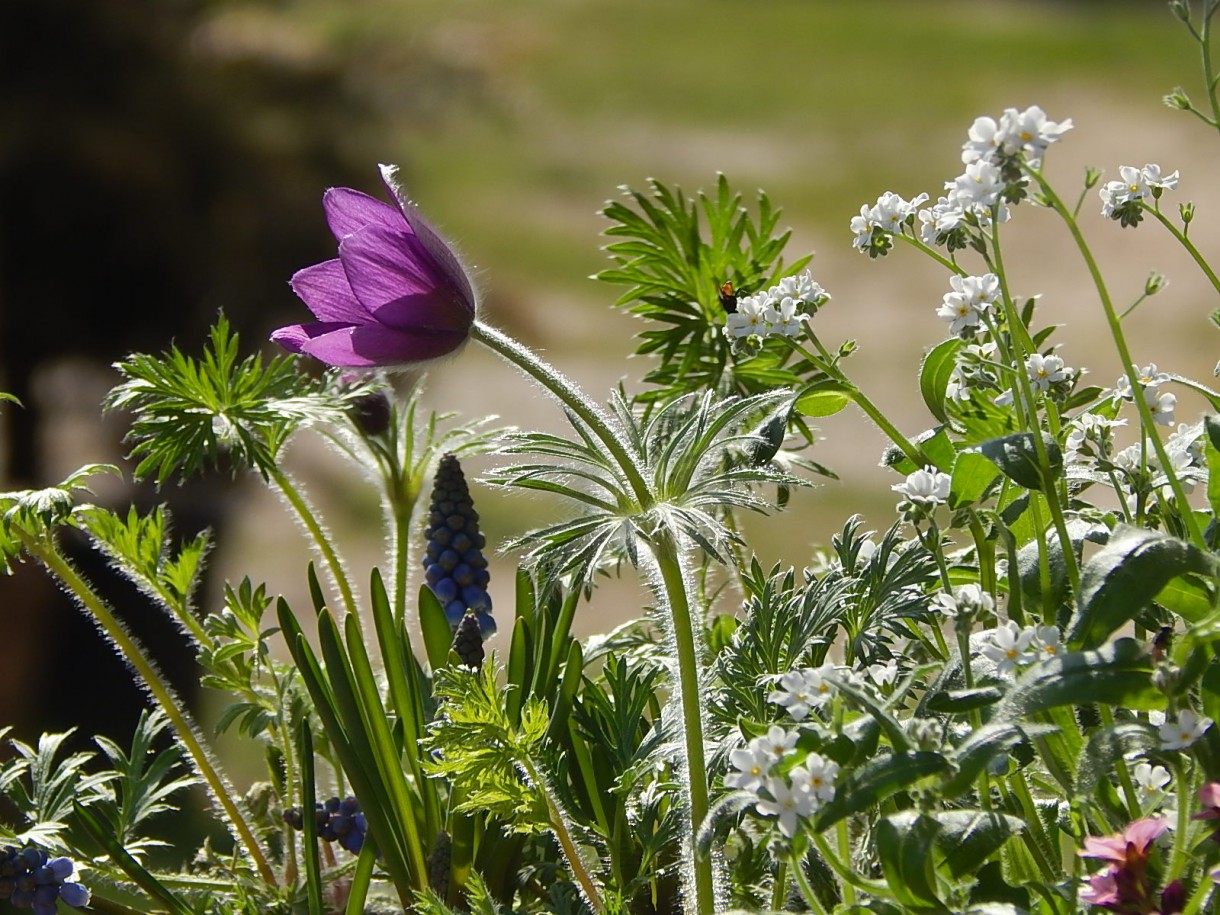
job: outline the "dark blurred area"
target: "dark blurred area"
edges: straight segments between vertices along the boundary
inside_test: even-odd
[[[98,418],[100,398],[116,377],[105,368],[131,351],[161,351],[173,340],[194,351],[222,308],[251,349],[297,310],[285,280],[300,266],[332,256],[318,202],[324,187],[367,179],[370,168],[360,140],[376,132],[376,116],[344,87],[340,63],[330,54],[266,29],[255,43],[216,32],[210,14],[226,4],[180,0],[2,0],[0,21],[0,388],[18,396],[25,407],[4,406],[1,462],[4,490],[58,483],[59,469],[115,455],[47,453],[62,446],[47,431],[67,412]],[[91,730],[126,741],[144,697],[92,627],[40,570],[27,565],[0,582],[5,637],[0,642],[0,721],[25,740],[88,720]],[[135,589],[115,580],[100,557],[69,541],[71,557],[105,592],[187,697],[197,688],[194,665],[182,638]],[[225,483],[212,480],[157,492],[133,489],[117,495],[145,507],[158,500],[170,504],[179,537],[225,527]],[[115,443],[122,434],[121,422],[103,427]]]

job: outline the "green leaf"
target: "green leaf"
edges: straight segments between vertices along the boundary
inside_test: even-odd
[[[1207,498],[1214,517],[1220,518],[1220,415],[1210,414],[1204,418],[1204,446],[1206,463],[1208,470]]]
[[[815,820],[815,829],[822,831],[842,819],[876,804],[895,793],[924,778],[948,771],[949,761],[941,754],[928,751],[919,751],[912,753],[900,753],[872,759],[847,777],[837,788],[835,798],[822,808]]]
[[[996,711],[997,719],[1012,720],[1059,706],[1073,706],[1095,702],[1135,709],[1156,709],[1164,707],[1164,697],[1152,683],[1153,664],[1145,645],[1131,638],[1122,638],[1095,650],[1070,652],[1040,662],[1029,669],[1018,679]]]
[[[794,409],[803,415],[813,417],[823,417],[837,414],[853,401],[854,389],[840,383],[828,379],[811,386],[800,393],[794,403]]]
[[[1042,491],[1061,475],[1063,465],[1062,452],[1053,437],[1043,432],[1043,441],[1048,455],[1050,479],[1044,479],[1042,469],[1039,464],[1037,449],[1032,433],[1019,433],[985,441],[977,446],[979,452],[989,459],[1010,479],[1027,489]]]
[[[951,477],[949,504],[952,509],[957,509],[971,505],[980,500],[999,474],[999,471],[995,464],[981,453],[966,451],[958,454],[954,462]]]
[[[976,872],[1009,838],[1021,834],[1026,828],[1025,822],[1017,817],[993,811],[975,810],[950,810],[936,812],[934,816],[941,828],[936,840],[938,848],[943,856],[942,864],[958,879]]]
[[[307,897],[311,913],[322,911],[323,892],[320,863],[318,859],[318,844],[317,823],[313,814],[317,800],[312,733],[306,716],[299,721],[297,738],[301,780],[300,810],[302,815],[303,856],[305,860]]]
[[[945,407],[947,385],[956,365],[957,354],[963,344],[960,338],[954,337],[944,341],[932,349],[924,359],[920,369],[919,380],[920,391],[924,401],[932,415],[941,423],[948,423],[949,419]]]
[[[940,824],[931,817],[918,814],[909,815],[899,814],[878,820],[874,833],[877,852],[888,886],[897,901],[906,908],[946,911],[937,893],[933,856],[929,852],[940,831]]]
[[[1068,627],[1067,640],[1072,644],[1084,647],[1097,645],[1149,606],[1154,598],[1171,580],[1187,572],[1210,577],[1216,575],[1216,564],[1213,558],[1188,542],[1145,528],[1121,525],[1112,533],[1108,543],[1085,563],[1081,573],[1081,591],[1078,611]]]
[[[434,671],[448,664],[449,653],[453,640],[453,632],[440,601],[426,584],[420,587],[418,602],[418,615],[426,654],[430,668]]]
[[[148,871],[130,854],[116,838],[110,828],[87,807],[76,804],[72,812],[93,841],[97,842],[124,873],[153,899],[166,907],[171,915],[194,915],[195,910]]]

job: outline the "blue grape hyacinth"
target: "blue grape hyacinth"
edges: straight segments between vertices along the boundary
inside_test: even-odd
[[[427,584],[443,606],[450,625],[455,631],[468,610],[474,613],[484,638],[494,633],[497,627],[491,615],[492,602],[487,589],[490,578],[483,550],[485,540],[478,527],[478,519],[460,463],[454,454],[446,454],[441,458],[434,480],[426,535],[427,543],[423,562]]]
[[[316,803],[314,814],[316,834],[322,840],[337,843],[352,854],[360,854],[367,832],[366,819],[355,797],[349,796],[341,801],[338,797],[331,797],[323,803]],[[303,828],[303,815],[300,808],[292,807],[283,811],[283,819],[289,826],[298,831]]]
[[[4,899],[17,908],[29,908],[37,915],[56,915],[59,901],[76,908],[87,906],[91,898],[88,889],[73,880],[75,873],[75,863],[67,857],[50,857],[46,851],[31,845],[23,848],[8,845],[0,849],[0,899]]]

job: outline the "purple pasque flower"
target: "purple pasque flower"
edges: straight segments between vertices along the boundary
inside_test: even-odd
[[[469,276],[451,248],[406,197],[397,180],[397,167],[382,165],[382,177],[396,203],[395,207],[350,188],[332,188],[324,193],[323,204],[328,224],[339,245],[339,257],[300,270],[291,279],[292,290],[309,306],[317,321],[281,327],[270,338],[291,352],[305,354],[332,366],[353,367],[401,366],[443,356],[458,350],[464,344],[476,314],[476,297]]]

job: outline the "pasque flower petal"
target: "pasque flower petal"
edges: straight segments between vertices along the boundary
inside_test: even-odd
[[[323,205],[329,227],[336,240],[340,243],[347,237],[370,225],[379,225],[387,227],[402,227],[402,219],[394,207],[364,193],[350,188],[331,188],[323,195]]]
[[[373,316],[360,302],[353,292],[340,259],[333,259],[299,270],[290,281],[291,288],[307,305],[319,321],[328,322],[363,323],[371,321]]]
[[[461,346],[465,339],[465,334],[437,331],[424,331],[402,332],[378,325],[347,325],[339,326],[317,323],[296,326],[306,338],[295,351],[315,358],[332,366],[349,367],[370,367],[405,364],[438,358],[453,352]],[[284,340],[272,336],[277,342],[291,349]],[[289,336],[288,343],[294,343],[300,336]]]

